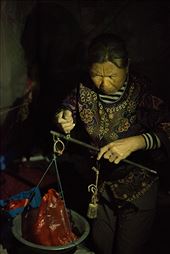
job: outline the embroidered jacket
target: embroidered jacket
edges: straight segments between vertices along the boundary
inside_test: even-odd
[[[84,128],[89,138],[89,142],[96,147],[101,147],[115,140],[126,137],[149,133],[154,138],[155,136],[155,144],[159,141],[161,144],[161,148],[157,150],[163,150],[166,155],[170,154],[170,116],[162,100],[148,92],[147,81],[143,78],[130,74],[127,84],[120,98],[112,103],[106,103],[102,101],[90,78],[84,79],[64,101],[62,107],[70,109],[73,114],[75,122],[80,123],[80,126]],[[109,186],[115,198],[131,201],[139,197],[148,190],[157,177],[143,170],[126,164],[121,161],[117,166],[112,163],[108,163],[103,159],[101,174],[102,179],[101,184],[101,192],[107,186]],[[133,154],[132,158],[138,158],[140,162],[144,162],[146,155],[149,151],[138,151]],[[156,144],[151,148],[157,148]],[[149,146],[146,143],[146,150]]]

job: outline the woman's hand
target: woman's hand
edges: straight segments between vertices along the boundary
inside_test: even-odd
[[[58,126],[60,130],[61,130],[65,133],[67,134],[71,132],[70,131],[75,127],[75,122],[74,124],[73,119],[72,112],[69,110],[64,110],[60,111],[57,115],[56,113],[55,119]]]
[[[145,141],[142,135],[138,135],[140,136],[136,136],[120,139],[110,143],[107,145],[101,148],[98,154],[97,160],[100,160],[101,156],[102,157],[109,160],[109,162],[113,162],[116,164],[117,164],[122,160],[126,158],[133,152],[145,148]]]

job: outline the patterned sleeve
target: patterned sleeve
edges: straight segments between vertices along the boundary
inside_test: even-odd
[[[143,94],[140,98],[139,110],[139,114],[138,115],[140,119],[140,121],[146,131],[143,135],[146,145],[146,150],[154,149],[162,147],[166,149],[168,155],[170,156],[170,115],[168,107],[165,104],[162,99],[159,98],[148,93],[143,93]]]
[[[144,137],[145,143],[145,150],[147,150],[156,149],[161,147],[161,142],[158,136],[154,133],[143,133],[142,136]]]
[[[77,95],[78,87],[76,87],[76,88],[72,90],[72,92],[68,95],[66,97],[63,101],[60,107],[57,111],[57,113],[62,109],[67,109],[71,111],[72,111],[73,116],[74,120],[75,121],[76,121],[76,117],[77,103]]]

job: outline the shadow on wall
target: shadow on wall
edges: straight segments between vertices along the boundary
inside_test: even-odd
[[[70,90],[75,84],[76,78],[81,66],[81,61],[80,56],[82,53],[81,34],[80,25],[72,14],[62,6],[57,4],[55,1],[49,2],[51,3],[41,2],[37,4],[30,15],[27,20],[22,38],[22,43],[25,53],[28,69],[28,75],[32,76],[32,69],[35,64],[39,68],[41,92],[43,97],[43,92],[45,93],[45,97],[49,95],[53,99],[57,99],[56,104],[65,93],[65,90]],[[47,102],[50,103],[51,99]]]
[[[169,102],[169,98],[166,92],[169,83],[168,70],[170,56],[169,44],[170,40],[169,17],[169,11],[170,5],[168,2],[156,1],[143,2],[139,1],[134,2],[126,1],[121,2],[115,1],[101,1],[101,3],[90,1],[89,2],[83,1],[74,3],[74,5],[70,5],[68,1],[54,1],[49,3],[45,2],[38,3],[28,17],[22,39],[22,44],[25,50],[28,67],[28,72],[31,76],[32,67],[37,64],[40,68],[41,80],[41,88],[47,96],[48,95],[58,102],[74,86],[78,79],[79,73],[82,67],[84,53],[90,39],[103,32],[114,32],[121,36],[126,40],[130,54],[133,69],[141,72],[149,77],[153,82],[153,89],[156,94],[164,98]],[[51,103],[50,99],[47,103]]]
[[[80,65],[79,51],[81,51],[81,34],[79,25],[75,19],[68,10],[54,2],[47,3],[38,1],[27,18],[21,40],[22,45],[24,50],[27,67],[27,77],[30,82],[37,84],[38,89],[33,89],[32,94],[32,99],[29,103],[25,95],[16,98],[12,106],[17,108],[8,114],[1,129],[4,137],[1,146],[1,153],[8,154],[9,159],[11,160],[19,156],[29,156],[36,145],[46,152],[49,150],[50,144],[50,135],[48,134],[51,128],[52,120],[55,111],[65,93],[73,87],[77,81]],[[22,114],[24,110],[26,114],[23,120]],[[20,107],[23,103],[25,105]]]
[[[40,88],[37,96],[33,95],[35,103],[30,103],[30,109],[28,118],[20,124],[13,126],[16,112],[7,119],[4,129],[10,134],[7,142],[9,148],[12,141],[14,145],[20,146],[21,151],[23,151],[23,144],[31,148],[38,143],[45,151],[51,137],[48,134],[51,128],[53,116],[63,97],[76,85],[79,80],[80,74],[83,68],[84,55],[86,47],[90,39],[102,32],[114,32],[122,36],[127,42],[132,60],[132,68],[138,71],[141,71],[153,81],[153,90],[160,96],[164,98],[169,102],[169,94],[167,93],[169,81],[168,69],[170,56],[169,43],[170,39],[169,18],[168,11],[169,3],[160,1],[156,3],[151,1],[147,2],[115,1],[97,1],[74,1],[74,7],[67,1],[36,1],[34,7],[27,18],[21,40],[25,55],[27,65],[28,77],[32,82],[37,82]],[[21,133],[27,138],[22,142]],[[17,98],[16,103],[21,100],[24,98]],[[8,131],[12,128],[12,132]],[[20,134],[17,137],[16,133]]]

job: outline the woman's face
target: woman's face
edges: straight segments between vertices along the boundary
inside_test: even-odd
[[[123,85],[125,81],[127,73],[128,67],[124,68],[119,68],[113,63],[109,61],[102,63],[93,63],[90,69],[90,75],[92,80],[94,84],[99,90],[105,94],[109,95],[113,94],[119,90]]]

